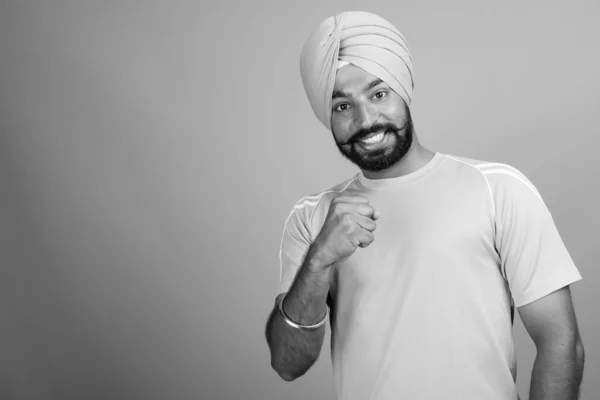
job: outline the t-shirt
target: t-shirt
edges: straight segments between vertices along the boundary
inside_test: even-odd
[[[316,238],[325,220],[331,200],[341,194],[365,196],[380,214],[372,243],[367,248],[359,248],[346,261],[334,264],[330,284],[331,355],[337,396],[339,400],[432,400],[517,400],[516,361],[512,332],[514,308],[528,304],[581,278],[537,189],[520,171],[506,164],[480,161],[437,152],[426,165],[407,175],[389,179],[370,180],[360,173],[324,192],[302,198],[294,206],[285,223],[280,252],[281,272],[277,294],[288,291],[310,245]]]

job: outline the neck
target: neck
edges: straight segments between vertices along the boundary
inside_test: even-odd
[[[434,155],[434,152],[422,146],[417,142],[415,141],[413,145],[402,159],[394,165],[386,170],[374,172],[372,171],[361,170],[364,176],[369,179],[386,179],[398,177],[411,173],[419,169],[428,163]]]

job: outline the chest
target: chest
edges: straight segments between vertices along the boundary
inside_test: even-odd
[[[407,281],[415,280],[415,276],[434,277],[441,280],[461,274],[475,274],[480,273],[478,260],[490,260],[495,257],[493,217],[488,200],[481,192],[467,187],[463,188],[444,186],[402,191],[395,193],[381,193],[369,196],[370,203],[380,212],[381,216],[376,222],[375,239],[367,248],[358,248],[352,256],[334,267],[332,286],[351,288],[355,291],[369,290],[390,284],[392,281],[400,279]]]

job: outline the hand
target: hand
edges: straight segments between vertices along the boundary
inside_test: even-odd
[[[325,267],[344,260],[351,256],[358,247],[364,248],[370,245],[374,239],[373,232],[376,228],[375,220],[379,219],[379,214],[364,196],[338,196],[331,201],[324,225],[312,246],[312,254],[319,260],[319,264]]]

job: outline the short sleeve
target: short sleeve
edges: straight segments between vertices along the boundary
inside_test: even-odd
[[[294,280],[297,273],[303,262],[311,243],[310,237],[310,211],[312,208],[309,202],[301,200],[294,206],[285,222],[281,241],[279,257],[280,259],[280,278],[276,294],[287,292]]]
[[[505,166],[484,172],[492,190],[494,201],[496,228],[495,244],[501,260],[502,275],[508,282],[515,306],[519,307],[541,298],[559,289],[582,279],[580,274],[559,234],[552,217],[537,189],[522,173],[511,167]]]

